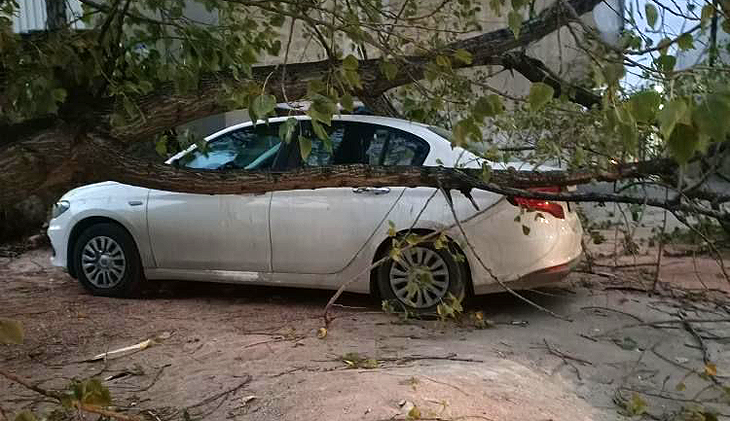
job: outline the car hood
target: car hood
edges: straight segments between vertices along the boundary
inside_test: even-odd
[[[118,191],[120,187],[123,188],[127,188],[132,187],[117,182],[109,181],[86,185],[73,189],[64,194],[61,200],[68,200],[92,198],[98,198],[108,196]]]

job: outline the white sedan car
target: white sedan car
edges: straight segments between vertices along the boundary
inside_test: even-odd
[[[466,245],[457,227],[446,231],[450,243],[444,248],[437,242],[424,242],[404,251],[402,256],[369,271],[371,264],[389,253],[394,243],[388,231],[394,226],[400,237],[409,231],[421,235],[451,227],[455,219],[443,195],[432,188],[378,187],[346,187],[270,192],[265,194],[213,195],[179,193],[105,182],[72,189],[55,205],[48,232],[54,251],[52,263],[65,269],[93,294],[109,296],[131,296],[146,280],[170,279],[334,289],[350,279],[359,277],[347,290],[395,300],[412,309],[433,310],[448,294],[482,294],[503,290]],[[375,165],[478,166],[477,157],[460,148],[452,148],[443,130],[414,122],[374,116],[336,115],[330,129],[331,153],[322,141],[313,140],[311,153],[303,160],[296,140],[299,134],[316,140],[308,116],[297,117],[299,124],[290,144],[279,139],[279,127],[287,118],[271,118],[267,124],[240,123],[209,136],[205,152],[194,146],[170,159],[167,164],[212,171],[235,169],[283,171],[304,167],[361,163]],[[494,275],[515,289],[530,288],[559,280],[567,274],[580,257],[582,227],[573,208],[565,203],[507,197],[484,191],[472,192],[480,210],[458,192],[453,193],[454,208],[476,252]]]

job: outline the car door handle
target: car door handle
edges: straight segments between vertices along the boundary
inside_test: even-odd
[[[390,193],[390,188],[388,187],[359,187],[353,189],[353,192],[359,194],[366,193],[378,195]]]

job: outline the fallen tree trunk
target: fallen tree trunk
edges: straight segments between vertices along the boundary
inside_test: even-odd
[[[599,181],[614,181],[662,175],[670,176],[677,167],[671,159],[662,159],[617,165],[608,170],[575,172],[553,171],[540,172],[507,170],[492,170],[489,179],[484,179],[481,169],[458,169],[438,167],[371,166],[359,164],[309,168],[288,172],[248,171],[239,170],[223,171],[197,170],[176,167],[133,157],[123,151],[116,140],[100,135],[79,135],[66,126],[59,126],[13,148],[21,148],[14,153],[0,155],[0,166],[6,169],[0,175],[0,205],[10,205],[32,192],[109,180],[127,184],[163,190],[202,194],[253,194],[275,191],[332,187],[376,187],[380,186],[433,187],[460,191],[469,196],[471,189],[480,189],[506,195],[577,202],[604,201],[644,204],[676,210],[698,213],[725,220],[729,216],[721,211],[702,208],[675,198],[665,201],[615,194],[573,193],[551,194],[523,190],[531,187],[576,185]],[[32,150],[42,150],[44,154],[33,154]]]

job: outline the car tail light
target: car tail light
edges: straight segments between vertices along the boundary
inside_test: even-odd
[[[559,219],[565,219],[565,215],[563,207],[560,203],[539,199],[535,199],[519,197],[509,197],[508,200],[512,205],[522,207],[529,211],[536,211],[548,213]],[[560,193],[560,187],[541,187],[539,188],[532,188],[527,190],[546,193]]]

